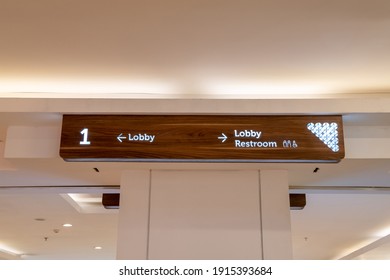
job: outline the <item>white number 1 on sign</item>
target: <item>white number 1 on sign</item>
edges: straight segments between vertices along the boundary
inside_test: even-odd
[[[84,128],[80,133],[83,135],[83,139],[84,140],[80,141],[80,145],[90,145],[91,143],[92,142],[88,141],[88,128]]]

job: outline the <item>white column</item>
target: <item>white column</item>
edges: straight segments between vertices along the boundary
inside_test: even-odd
[[[259,193],[259,183],[258,172],[245,170],[239,171],[204,171],[200,170],[182,171],[162,171],[152,171],[152,184],[150,226],[149,251],[149,259],[195,259],[199,260],[206,259],[262,259],[261,251],[261,239]]]
[[[292,259],[292,248],[291,225],[289,202],[288,172],[279,170],[266,170],[260,171],[261,209],[261,216],[263,247],[263,257],[265,260]]]
[[[148,258],[149,215],[150,203],[150,170],[137,170],[135,171],[126,171],[122,176],[120,192],[120,205],[118,225],[117,255],[117,259],[138,259],[140,260]]]
[[[160,171],[139,170],[126,172],[122,175],[120,209],[119,213],[117,259],[292,259],[291,223],[290,218],[288,180],[288,171]]]

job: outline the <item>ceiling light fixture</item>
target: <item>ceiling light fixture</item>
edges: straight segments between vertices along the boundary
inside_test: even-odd
[[[56,78],[44,79],[21,77],[23,78],[3,80],[0,85],[0,98],[65,98],[109,98],[125,98],[135,98],[139,97],[150,98],[159,98],[161,95],[168,96],[178,93],[177,86],[173,83],[169,81],[144,79],[134,80],[132,81],[116,79],[109,80],[96,78],[87,80],[65,79],[54,79]]]
[[[324,95],[332,92],[330,88],[326,85],[316,84],[309,83],[305,81],[300,83],[284,81],[266,81],[262,82],[256,81],[238,81],[234,82],[226,81],[217,81],[210,81],[204,85],[204,90],[207,94],[216,95],[223,95],[254,96],[259,96],[267,98],[286,98],[286,97],[290,98],[295,96],[312,98],[317,95]]]
[[[69,223],[65,223],[64,225],[63,223],[63,227],[72,227],[73,225]]]
[[[23,254],[23,253],[20,252],[3,244],[0,244],[0,252],[6,254],[14,256],[19,256]]]
[[[104,249],[100,246],[95,246],[94,249],[97,250],[101,250]]]

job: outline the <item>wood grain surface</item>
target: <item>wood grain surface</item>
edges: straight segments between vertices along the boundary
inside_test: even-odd
[[[321,161],[339,162],[344,156],[344,147],[342,123],[342,116],[249,116],[227,115],[80,115],[64,115],[61,139],[60,156],[67,161],[190,161],[265,162],[269,161],[282,162],[311,162]],[[309,123],[318,124],[337,124],[338,151],[333,151],[308,128]],[[84,139],[91,144],[80,144]]]

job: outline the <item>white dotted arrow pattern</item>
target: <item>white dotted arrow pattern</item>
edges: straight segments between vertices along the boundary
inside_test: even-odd
[[[339,150],[338,131],[338,127],[337,123],[309,123],[307,126],[308,129],[325,144],[334,152],[338,152]]]

